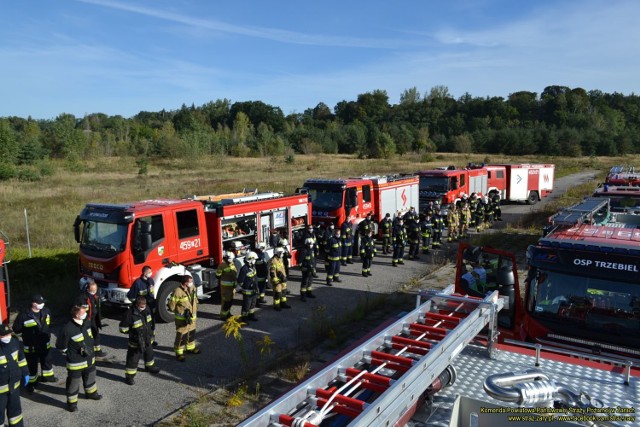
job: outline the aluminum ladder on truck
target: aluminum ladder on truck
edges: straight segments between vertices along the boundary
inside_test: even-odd
[[[495,291],[482,298],[454,294],[452,285],[442,291],[429,290],[420,294],[415,309],[379,332],[362,344],[253,415],[238,425],[244,427],[286,426],[297,427],[319,427],[323,421],[342,417],[343,425],[354,426],[391,426],[407,417],[430,385],[447,369],[454,359],[485,327],[489,325],[487,342],[490,352],[497,337],[497,313],[505,304]],[[429,299],[421,304],[421,295]]]

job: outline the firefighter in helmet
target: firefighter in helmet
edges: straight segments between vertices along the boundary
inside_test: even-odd
[[[315,268],[315,243],[314,239],[309,237],[305,241],[305,245],[299,253],[302,276],[301,285],[300,287],[301,301],[306,301],[307,298],[315,298],[311,290]]]
[[[245,257],[245,262],[238,274],[237,282],[238,284],[238,291],[242,293],[243,299],[242,304],[241,317],[245,320],[257,321],[258,320],[255,314],[256,305],[259,292],[259,289],[255,264],[258,259],[258,255],[254,251],[249,251]]]
[[[270,276],[270,280],[272,284],[274,293],[274,310],[279,311],[283,308],[288,309],[292,307],[288,305],[286,296],[287,280],[286,273],[283,261],[284,249],[281,247],[277,247],[273,258],[271,259],[269,271]]]
[[[235,255],[231,252],[225,252],[223,255],[223,260],[218,267],[216,271],[216,276],[220,290],[221,302],[220,318],[224,321],[231,317],[231,308],[233,303],[237,274],[237,269],[234,263]]]

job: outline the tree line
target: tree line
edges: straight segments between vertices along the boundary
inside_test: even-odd
[[[590,155],[609,156],[640,152],[640,96],[556,86],[547,86],[539,96],[536,92],[522,91],[513,93],[506,97],[474,97],[467,93],[455,100],[445,86],[436,86],[422,96],[416,87],[403,91],[398,104],[391,105],[386,91],[376,90],[358,95],[356,101],[340,101],[332,109],[323,102],[300,113],[284,115],[280,108],[260,101],[231,102],[227,99],[218,99],[198,107],[193,105],[170,111],[141,112],[130,118],[95,113],[78,118],[70,114],[61,114],[53,120],[34,120],[30,118],[10,117],[0,118],[0,178],[13,177],[22,165],[32,165],[46,158],[64,158],[72,165],[84,158],[99,158],[107,156],[135,156],[141,159],[228,155],[235,156],[268,156],[298,153],[345,153],[368,157],[385,158],[410,152],[500,153],[510,155]]]

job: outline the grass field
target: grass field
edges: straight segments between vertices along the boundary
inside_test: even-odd
[[[367,174],[405,173],[447,165],[465,166],[469,162],[516,163],[555,163],[558,177],[586,169],[606,170],[614,164],[635,164],[638,158],[593,158],[512,157],[437,153],[425,155],[417,154],[398,156],[391,160],[361,159],[347,155],[297,155],[293,157],[263,158],[238,158],[226,157],[191,160],[151,161],[146,174],[140,175],[134,158],[114,158],[82,163],[82,172],[68,172],[64,162],[51,161],[53,174],[35,182],[7,181],[0,183],[0,228],[10,237],[10,272],[14,299],[19,302],[32,293],[38,291],[48,294],[50,299],[68,300],[67,292],[76,292],[77,250],[72,227],[75,218],[87,202],[122,203],[153,198],[180,198],[188,195],[217,194],[245,189],[291,193],[309,177],[343,177]],[[25,208],[28,218],[32,257],[28,258]]]

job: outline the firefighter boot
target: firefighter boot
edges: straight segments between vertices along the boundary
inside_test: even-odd
[[[78,410],[77,403],[67,403],[67,410],[70,412],[76,412]]]
[[[292,308],[287,302],[285,298],[281,303],[281,307],[285,309],[290,309]]]
[[[302,302],[306,302],[307,300],[306,295],[306,291],[302,291],[301,294],[301,300]]]
[[[161,371],[160,370],[157,366],[153,365],[145,368],[147,372],[151,373],[152,374],[157,374]]]
[[[307,290],[307,291],[306,295],[308,299],[309,298],[313,299],[317,297],[312,293],[312,291],[311,290]]]
[[[86,395],[86,398],[92,400],[101,400],[103,396],[96,392],[94,392]]]
[[[257,321],[260,320],[256,317],[255,313],[249,313],[248,318],[251,321]]]
[[[129,374],[126,374],[125,379],[125,383],[129,385],[134,385],[135,383],[134,376]]]

